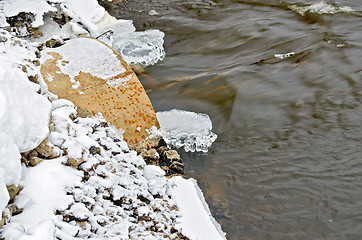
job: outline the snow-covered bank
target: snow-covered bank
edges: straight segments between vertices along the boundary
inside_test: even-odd
[[[121,131],[111,126],[100,116],[85,118],[77,117],[76,106],[70,101],[59,99],[48,91],[39,69],[39,48],[44,47],[40,42],[52,37],[61,43],[64,39],[83,35],[96,36],[104,31],[110,30],[122,41],[133,34],[132,24],[128,21],[122,21],[111,17],[93,0],[28,0],[5,0],[0,2],[0,23],[3,28],[7,25],[5,17],[16,18],[18,13],[30,11],[28,23],[22,19],[23,24],[6,28],[14,33],[0,29],[0,63],[0,143],[0,212],[4,211],[7,218],[5,227],[0,230],[0,239],[35,239],[39,240],[58,239],[216,239],[225,239],[225,235],[211,215],[199,189],[193,180],[180,177],[170,179],[160,167],[148,165],[137,152],[131,151],[123,140]],[[163,58],[162,51],[155,50],[152,46],[148,50],[142,47],[149,41],[146,35],[141,34],[140,47],[141,56],[137,56],[137,51],[127,44],[121,45],[145,65]],[[20,184],[24,187],[18,196],[6,207],[10,198],[7,186]],[[39,27],[46,30],[41,40],[28,37]],[[34,149],[42,142],[54,153],[42,154],[40,148]],[[201,221],[198,228],[192,227],[191,219]],[[60,16],[66,16],[68,20],[59,24],[56,20]],[[138,33],[134,37],[129,37],[128,43],[137,43]],[[111,45],[114,39],[111,37],[102,39]],[[29,160],[31,167],[21,164],[21,153],[25,164]],[[9,215],[16,208],[16,216]],[[27,40],[15,36],[27,36]],[[47,136],[50,142],[43,142]],[[155,39],[152,32],[151,42]],[[163,40],[154,45],[162,44]]]
[[[24,239],[135,239],[225,239],[220,227],[215,221],[211,215],[195,180],[178,177],[166,178],[163,170],[157,166],[151,165],[147,166],[142,158],[134,151],[130,151],[117,130],[104,125],[102,118],[77,118],[73,120],[69,117],[76,114],[75,106],[68,101],[58,100],[53,101],[52,124],[54,128],[50,135],[51,143],[63,150],[67,148],[68,155],[63,156],[53,160],[45,160],[35,167],[31,168],[23,168],[23,181],[24,189],[16,199],[17,206],[25,210],[13,218],[4,228],[2,236],[9,240]],[[63,165],[69,162],[73,154],[81,152],[82,160],[77,170]]]

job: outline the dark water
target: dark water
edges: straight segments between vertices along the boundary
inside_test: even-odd
[[[207,154],[183,153],[187,174],[197,179],[213,212],[229,239],[362,239],[362,29],[362,5],[360,0],[326,1],[334,6],[350,6],[355,12],[347,13],[323,14],[307,13],[304,17],[289,8],[293,4],[299,6],[310,5],[321,1],[227,0],[212,1],[206,0],[138,0],[119,4],[115,2],[108,8],[110,13],[120,18],[132,19],[139,30],[158,28],[166,33],[165,41],[167,56],[165,60],[146,70],[147,75],[140,78],[148,92],[156,111],[167,110],[174,108],[207,113],[213,121],[214,131],[219,137]],[[284,60],[271,58],[275,53],[293,52],[297,54]],[[159,15],[149,15],[149,10],[156,10]]]

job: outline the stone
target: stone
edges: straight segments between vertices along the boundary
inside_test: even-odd
[[[182,162],[180,155],[179,155],[176,150],[166,150],[168,151],[163,151],[161,157],[161,161],[163,161],[166,165],[170,165],[175,162],[183,163]]]
[[[140,153],[140,154],[147,164],[154,165],[158,165],[159,163],[159,155],[155,149],[151,149],[146,151]]]
[[[7,219],[7,216],[3,213],[2,212],[2,216],[0,220],[0,229],[4,226]]]
[[[53,38],[49,40],[45,43],[45,46],[49,48],[53,48],[58,47],[62,45],[62,41],[61,41],[57,39],[53,39]]]
[[[31,167],[32,165],[33,167],[37,165],[45,159],[42,159],[38,157],[33,156],[29,158],[28,161]]]
[[[131,149],[137,150],[144,149],[149,149],[159,144],[159,138],[149,138],[150,135],[148,131],[153,126],[159,128],[159,124],[154,110],[145,90],[130,66],[123,60],[119,54],[106,44],[95,39],[89,38],[76,38],[65,42],[65,44],[57,48],[45,49],[41,52],[43,63],[41,66],[41,73],[45,81],[48,86],[48,90],[60,98],[64,98],[70,100],[77,106],[78,116],[83,117],[93,116],[99,112],[110,123],[116,127],[125,131],[123,137]],[[75,58],[79,63],[74,63]],[[79,54],[84,54],[81,58]]]
[[[47,158],[49,157],[53,154],[54,146],[50,145],[49,143],[49,139],[47,138],[43,140],[35,150],[43,157]]]
[[[183,174],[184,172],[184,165],[181,163],[177,161],[174,161],[169,167],[170,173],[172,174],[174,173],[179,174]]]
[[[9,201],[12,201],[16,196],[23,188],[24,187],[20,185],[16,185],[12,184],[12,185],[7,186],[7,189],[9,193],[10,199]]]
[[[81,158],[76,159],[68,156],[68,159],[67,164],[71,166],[72,167],[76,168],[82,163],[83,163],[84,160]]]

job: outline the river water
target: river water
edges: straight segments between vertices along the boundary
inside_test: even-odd
[[[362,5],[360,0],[341,0],[322,5],[320,1],[232,0],[152,0],[129,1],[122,3],[114,2],[107,5],[108,12],[119,18],[132,19],[138,30],[156,28],[164,31],[167,57],[155,66],[147,68],[144,76],[139,76],[147,91],[156,111],[170,110],[174,108],[209,114],[213,123],[213,131],[219,136],[207,154],[181,152],[186,165],[186,174],[197,179],[216,218],[230,239],[362,239],[362,28]],[[294,52],[293,56],[280,59],[273,55]],[[307,7],[315,8],[306,12]]]

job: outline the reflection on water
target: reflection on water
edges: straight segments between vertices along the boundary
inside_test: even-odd
[[[213,130],[219,137],[207,154],[182,152],[187,174],[197,179],[214,214],[228,235],[228,239],[362,239],[362,151],[361,147],[362,133],[362,8],[359,0],[326,1],[328,9],[342,9],[348,5],[353,11],[321,14],[308,10],[303,15],[294,9],[311,9],[322,1],[310,0],[306,1],[254,0],[189,0],[141,0],[122,3],[113,2],[107,10],[118,17],[133,19],[137,29],[158,28],[166,33],[166,60],[148,69],[145,76],[140,76],[157,112],[176,108],[197,112],[207,113],[213,121]],[[294,56],[282,59],[275,58],[273,54],[283,54],[295,51]]]

